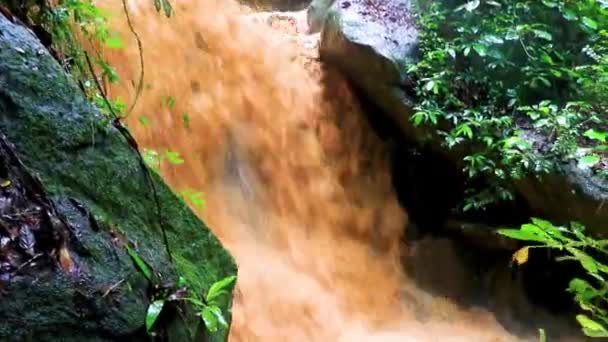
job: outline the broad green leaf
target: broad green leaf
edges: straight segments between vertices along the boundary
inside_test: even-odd
[[[596,30],[598,29],[598,25],[596,21],[588,17],[583,17],[582,20],[583,24],[587,27],[591,29]]]
[[[576,20],[578,17],[576,13],[572,10],[564,7],[561,11],[562,11],[562,14],[563,18],[569,21]]]
[[[217,320],[217,321],[222,327],[226,328],[229,326],[228,325],[224,317],[220,307],[219,307],[215,305],[210,305],[209,308],[215,316]]]
[[[534,224],[524,224],[521,226],[521,230],[527,232],[529,232],[535,234],[539,236],[547,236],[547,233],[542,229]]]
[[[585,315],[580,314],[576,316],[577,320],[582,327],[585,334],[590,337],[608,337],[608,330],[604,326],[597,322],[591,319]]]
[[[206,326],[210,332],[216,332],[218,327],[218,321],[216,316],[209,306],[205,306],[201,312],[200,314]]]
[[[580,158],[579,158],[578,162],[578,166],[582,168],[589,168],[595,166],[600,161],[600,157],[595,155],[587,155]]]
[[[152,281],[153,275],[152,269],[148,266],[146,262],[130,247],[126,244],[125,245],[128,254],[134,262],[142,274],[150,281]]]
[[[550,222],[549,221],[534,217],[532,217],[531,220],[533,224],[544,230],[548,230],[553,229],[555,228],[553,224]]]
[[[594,258],[593,258],[584,252],[572,247],[566,247],[566,250],[574,256],[579,262],[583,267],[584,269],[590,273],[597,273],[598,271],[598,267],[597,263]]]
[[[597,290],[586,281],[578,278],[575,278],[570,281],[568,289],[569,292],[575,293],[575,300],[580,301],[589,301],[598,296]]]
[[[552,41],[553,39],[552,35],[549,32],[541,30],[532,30],[532,31],[537,38],[543,39],[548,41]]]
[[[165,302],[165,300],[156,300],[149,305],[146,315],[145,322],[147,332],[151,332],[152,328],[154,324],[158,318],[164,306]]]
[[[219,296],[224,293],[226,293],[225,289],[231,285],[236,279],[236,276],[229,276],[225,278],[214,283],[210,288],[207,293],[206,300],[209,304],[210,303]]]
[[[486,46],[482,44],[475,44],[474,43],[473,48],[479,55],[479,56],[484,57],[487,55],[487,46]]]
[[[528,231],[517,230],[513,229],[500,229],[496,231],[502,235],[509,237],[513,239],[528,241],[542,242],[544,243],[548,241],[548,239]]]
[[[600,132],[593,129],[588,129],[583,135],[586,137],[593,140],[597,140],[602,142],[606,142],[608,138],[608,132]]]

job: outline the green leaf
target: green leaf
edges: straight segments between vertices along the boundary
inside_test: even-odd
[[[184,160],[180,158],[180,156],[179,152],[170,151],[166,151],[165,154],[166,159],[172,164],[175,165],[183,164],[184,162]]]
[[[470,1],[461,6],[460,6],[454,10],[457,11],[459,11],[463,9],[465,9],[470,12],[474,11],[480,4],[480,0],[472,0],[474,1]]]
[[[532,30],[532,31],[537,38],[543,39],[548,41],[552,41],[553,37],[552,37],[551,33],[541,30]]]
[[[553,60],[547,53],[543,51],[540,55],[540,59],[544,62],[550,65],[554,65],[555,64]]]
[[[200,314],[206,326],[210,332],[216,332],[218,327],[218,321],[216,316],[209,306],[205,306],[201,312]]]
[[[575,293],[575,300],[580,301],[589,301],[598,296],[598,291],[586,281],[578,278],[575,278],[570,281],[568,289],[569,292]]]
[[[154,0],[154,5],[156,9],[159,13],[162,8],[161,0]]]
[[[143,115],[139,115],[138,118],[138,120],[142,126],[147,127],[149,125],[150,121],[148,117]]]
[[[492,44],[501,44],[505,41],[502,38],[495,35],[487,35],[483,37],[483,41]]]
[[[477,52],[479,56],[484,57],[487,55],[487,46],[486,46],[482,44],[473,44],[473,49]]]
[[[126,244],[125,245],[128,254],[134,262],[139,270],[145,276],[148,281],[152,281],[153,275],[153,274],[152,270],[144,260],[130,247]]]
[[[546,335],[545,330],[541,328],[542,329],[538,329],[539,331],[539,342],[547,342],[547,338]]]
[[[549,221],[538,218],[532,217],[531,220],[533,224],[544,230],[547,230],[554,229],[554,225],[550,222]]]
[[[558,3],[555,1],[546,0],[542,0],[542,2],[545,6],[550,8],[554,8],[558,6]]]
[[[225,289],[229,286],[236,280],[236,276],[229,276],[216,282],[211,286],[207,293],[206,297],[206,301],[209,303],[213,302],[216,298],[220,296],[221,294],[226,293]]]
[[[595,166],[600,161],[600,157],[595,155],[587,155],[580,158],[579,158],[578,162],[578,166],[582,168],[589,168]]]
[[[418,126],[423,122],[424,118],[424,113],[420,112],[418,112],[414,114],[411,119],[414,123],[415,126]]]
[[[215,305],[210,305],[209,308],[212,311],[216,318],[218,323],[223,327],[227,329],[228,325],[225,319],[221,310],[222,309]]]
[[[593,140],[597,140],[602,142],[606,142],[608,138],[608,132],[599,132],[593,129],[590,129],[585,132],[582,134],[586,137]]]
[[[580,314],[575,317],[579,323],[583,328],[583,332],[590,337],[608,337],[608,330],[601,324],[591,319],[585,315]]]
[[[151,332],[152,328],[154,324],[158,318],[164,306],[165,302],[165,300],[160,299],[162,300],[157,300],[151,303],[148,308],[147,311],[145,321],[146,328],[147,332]]]
[[[125,45],[124,44],[121,38],[118,34],[114,34],[116,35],[113,35],[106,40],[106,45],[108,48],[115,49],[119,49],[123,47]]]
[[[183,124],[185,128],[189,128],[190,120],[189,114],[186,112],[184,112],[182,116],[182,118]]]
[[[170,0],[162,0],[163,9],[167,17],[171,17],[172,11],[172,7],[169,1]]]
[[[597,273],[599,269],[597,263],[594,258],[593,258],[584,252],[572,247],[566,247],[566,250],[572,254],[579,262],[583,267],[584,269],[590,273]]]
[[[166,96],[164,99],[165,104],[169,109],[173,109],[176,103],[176,101],[175,97],[171,96]]]
[[[473,132],[470,126],[466,124],[461,124],[456,128],[456,132],[455,132],[457,136],[465,136],[469,138],[470,139],[472,139],[473,135]]]
[[[562,10],[561,9],[563,18],[569,21],[576,20],[578,16],[577,15],[573,10],[564,7]]]
[[[535,79],[537,80],[544,84],[547,87],[551,87],[551,82],[546,78],[542,76],[539,76]]]
[[[582,20],[583,24],[587,27],[593,30],[597,30],[598,29],[598,25],[596,21],[588,17],[583,17]]]
[[[533,241],[546,243],[548,240],[547,238],[540,236],[529,231],[525,231],[513,229],[498,229],[497,233],[508,237],[514,239],[526,241]]]

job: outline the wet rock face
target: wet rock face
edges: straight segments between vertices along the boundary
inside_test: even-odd
[[[408,135],[414,136],[418,134],[408,120],[413,105],[403,89],[403,85],[408,83],[405,71],[407,64],[415,61],[417,57],[418,30],[415,26],[413,1],[407,0],[372,1],[368,0],[320,0],[312,3],[308,11],[308,19],[313,31],[321,28],[320,56],[322,60],[337,66],[352,82],[358,88],[387,115]]]
[[[144,320],[153,286],[136,266],[126,250],[126,243],[157,273],[160,283],[172,283],[183,274],[202,291],[218,280],[237,272],[232,258],[200,220],[183,204],[157,176],[147,177],[140,160],[126,138],[116,126],[94,124],[101,121],[101,115],[83,96],[79,89],[31,32],[0,15],[0,155],[4,168],[0,173],[0,199],[18,200],[23,203],[4,204],[0,213],[0,242],[4,248],[0,255],[6,267],[0,274],[0,340],[84,341],[145,340]],[[183,325],[177,319],[168,319],[168,329],[176,340],[185,341]],[[165,228],[174,262],[168,257],[160,228]],[[222,308],[228,317],[231,300],[227,299]],[[15,217],[24,210],[31,213],[20,221]],[[28,224],[26,228],[14,230],[17,223]],[[213,335],[211,341],[223,341],[223,336]],[[163,218],[158,215],[157,198]],[[151,181],[155,188],[156,197],[150,187]]]

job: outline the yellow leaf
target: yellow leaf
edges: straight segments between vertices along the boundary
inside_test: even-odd
[[[74,264],[67,248],[63,247],[61,247],[59,251],[59,259],[60,265],[64,272],[68,273],[72,273],[74,270]]]
[[[517,251],[513,254],[512,259],[515,262],[519,265],[521,265],[527,262],[529,257],[529,247],[523,247]]]
[[[11,185],[11,181],[7,179],[8,180],[2,180],[4,181],[0,182],[0,187],[5,188]]]

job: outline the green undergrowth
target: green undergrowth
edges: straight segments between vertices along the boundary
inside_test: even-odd
[[[585,233],[585,227],[579,223],[573,222],[568,226],[557,226],[548,221],[534,218],[531,223],[523,224],[520,229],[505,229],[499,230],[499,234],[515,239],[534,243],[534,245],[524,247],[515,253],[512,259],[519,264],[527,263],[530,249],[535,248],[552,249],[562,255],[555,260],[559,262],[577,262],[584,271],[585,277],[575,278],[570,281],[567,291],[573,295],[573,299],[578,303],[582,312],[575,317],[588,337],[608,338],[608,262],[608,240],[589,237]]]
[[[563,161],[576,160],[579,167],[591,169],[598,176],[608,176],[608,123],[606,111],[608,107],[608,0],[479,0],[467,1],[443,0],[439,1],[421,1],[418,22],[420,29],[420,60],[406,70],[414,81],[418,105],[411,119],[415,125],[434,127],[443,147],[449,150],[464,151],[462,166],[469,179],[468,197],[463,204],[463,210],[480,209],[493,202],[513,199],[512,182],[527,176],[554,172]]]

